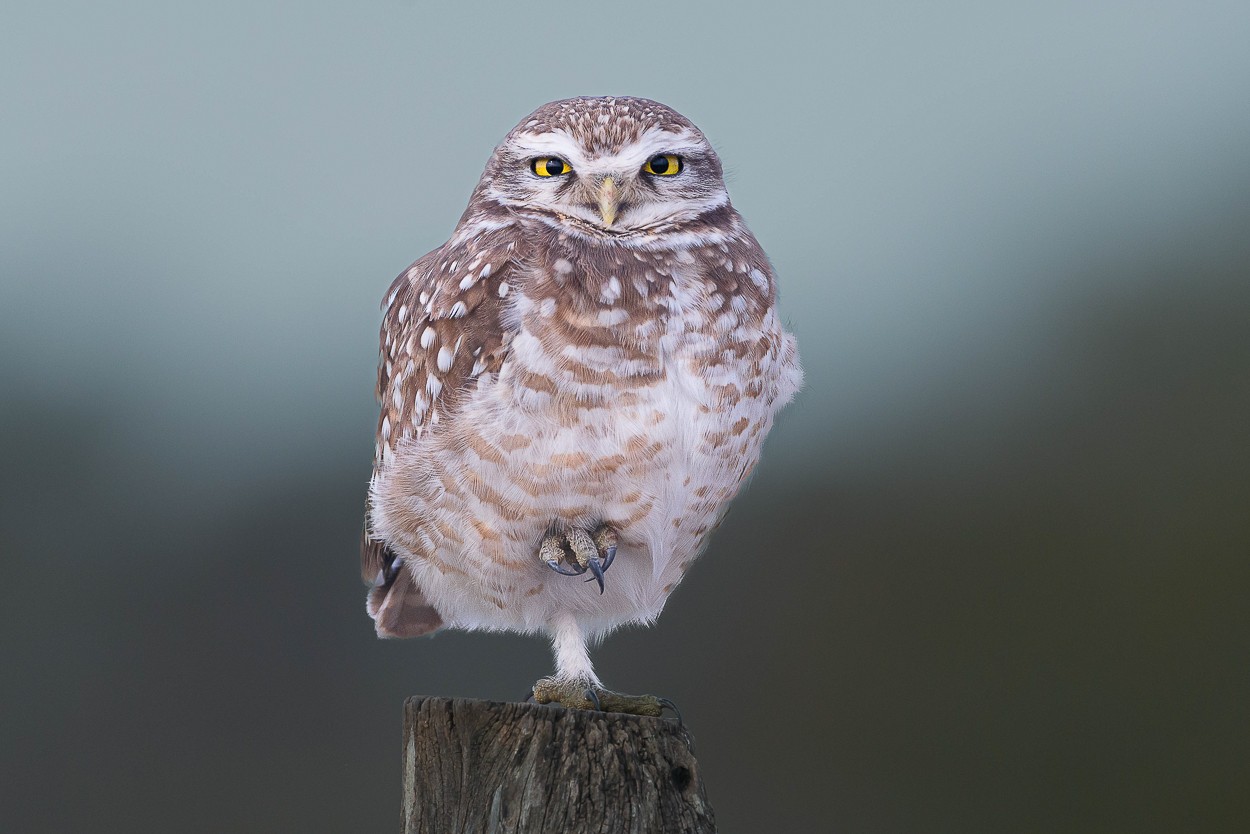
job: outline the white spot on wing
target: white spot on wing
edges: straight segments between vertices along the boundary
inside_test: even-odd
[[[629,313],[624,309],[620,307],[599,311],[597,318],[597,322],[602,326],[608,327],[617,325],[625,322],[629,317]]]
[[[602,288],[600,298],[603,303],[613,303],[621,298],[621,285],[617,276],[612,275]]]

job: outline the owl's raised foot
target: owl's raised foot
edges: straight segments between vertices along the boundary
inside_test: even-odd
[[[582,575],[589,569],[593,575],[592,579],[598,582],[600,593],[604,593],[604,574],[614,560],[617,551],[618,537],[616,531],[608,525],[601,525],[593,535],[583,528],[571,527],[559,532],[548,533],[540,544],[539,557],[549,568],[563,575]]]
[[[571,709],[594,710],[655,717],[660,717],[665,707],[676,710],[671,701],[651,695],[629,695],[587,685],[584,681],[542,678],[533,686],[533,700],[541,704],[557,703]]]

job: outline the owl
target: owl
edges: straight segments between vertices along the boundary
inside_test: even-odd
[[[658,698],[609,692],[594,673],[587,646],[625,623],[653,623],[755,466],[774,417],[802,383],[795,341],[778,320],[774,269],[729,199],[719,158],[696,125],[664,104],[633,97],[583,97],[547,103],[519,123],[496,148],[450,239],[399,274],[385,297],[377,391],[381,407],[362,551],[368,610],[381,637],[417,637],[444,628],[545,633],[553,644],[556,672],[534,684],[533,699],[573,707],[659,715]]]

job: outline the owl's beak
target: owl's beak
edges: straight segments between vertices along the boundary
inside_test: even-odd
[[[614,179],[609,176],[602,179],[597,194],[598,210],[604,223],[605,227],[611,227],[616,217],[620,201],[620,191]]]

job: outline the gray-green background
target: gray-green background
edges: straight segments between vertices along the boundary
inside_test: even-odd
[[[668,102],[703,127],[723,156],[733,197],[779,268],[784,316],[800,336],[808,387],[779,421],[757,477],[655,628],[611,637],[595,656],[608,684],[675,698],[696,735],[710,795],[726,832],[1229,831],[1250,827],[1250,627],[1250,4],[1235,2],[550,3],[496,7],[405,2],[11,3],[0,25],[0,831],[391,832],[398,826],[400,706],[409,693],[515,699],[551,662],[540,639],[451,633],[402,644],[375,641],[357,575],[356,540],[372,452],[377,304],[393,275],[447,237],[495,142],[538,103],[575,94],[636,94]]]

